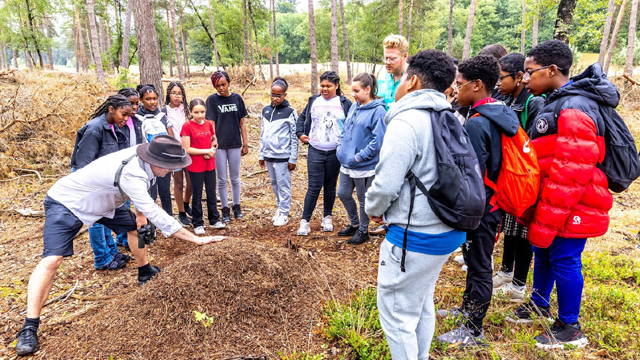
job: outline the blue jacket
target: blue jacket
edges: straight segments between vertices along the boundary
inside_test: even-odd
[[[374,170],[379,160],[379,154],[386,129],[386,125],[384,119],[386,113],[384,100],[380,98],[371,101],[362,107],[359,103],[355,103],[351,106],[344,125],[344,129],[337,150],[337,157],[343,167],[350,169],[357,170]]]
[[[80,129],[77,133],[74,149],[71,160],[70,166],[76,169],[80,169],[87,165],[96,159],[128,147],[128,141],[127,137],[121,129],[115,124],[112,131],[110,124],[107,122],[105,113],[91,120]]]

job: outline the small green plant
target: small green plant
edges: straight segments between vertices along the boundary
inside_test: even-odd
[[[109,85],[116,89],[119,89],[127,87],[135,88],[137,86],[136,85],[129,82],[130,81],[129,76],[130,74],[129,69],[121,68],[119,68],[119,74],[114,78],[110,78],[108,81]]]
[[[195,317],[196,321],[202,323],[202,325],[206,328],[212,325],[214,320],[214,318],[209,316],[204,313],[199,312],[194,310],[193,312]]]

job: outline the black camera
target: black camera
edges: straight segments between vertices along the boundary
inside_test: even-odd
[[[156,227],[152,224],[147,224],[138,229],[138,248],[142,249],[145,248],[145,245],[149,245],[155,240],[156,234]]]

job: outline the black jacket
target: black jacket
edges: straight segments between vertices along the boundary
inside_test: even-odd
[[[299,139],[303,135],[309,135],[311,127],[310,114],[311,108],[315,99],[321,95],[312,95],[309,99],[307,104],[304,109],[300,114],[296,122],[296,135]],[[347,116],[350,108],[353,103],[343,95],[339,95],[341,104],[344,111],[345,117]]]
[[[521,124],[526,133],[528,132],[535,122],[534,120],[544,105],[545,98],[540,96],[536,97],[531,94],[524,88],[520,93],[518,97],[514,99],[513,95],[511,95],[505,100],[505,104],[515,111]],[[525,106],[526,108],[526,119],[522,119],[525,113]]]
[[[98,158],[128,147],[128,142],[127,137],[122,129],[115,124],[112,131],[110,124],[107,122],[105,113],[91,120],[80,129],[77,133],[74,149],[71,160],[70,166],[76,169],[80,169]]]

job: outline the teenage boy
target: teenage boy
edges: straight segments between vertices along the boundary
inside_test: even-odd
[[[471,106],[465,127],[477,156],[482,174],[495,183],[499,173],[502,157],[501,133],[510,137],[515,135],[519,126],[519,121],[513,110],[490,96],[500,75],[500,69],[496,58],[488,55],[480,55],[460,63],[456,77],[456,83],[458,90],[458,101],[461,106]],[[462,252],[468,268],[462,307],[450,310],[439,310],[440,316],[464,317],[465,322],[462,326],[438,337],[438,341],[453,344],[458,344],[462,347],[481,345],[486,343],[482,326],[491,299],[493,287],[492,280],[492,255],[497,229],[503,213],[497,206],[489,205],[494,191],[486,185],[485,188],[487,205],[479,227],[473,231],[467,233]]]
[[[393,359],[427,359],[435,327],[435,318],[433,298],[435,286],[442,267],[451,253],[465,241],[465,233],[451,228],[442,223],[432,210],[425,196],[416,196],[408,234],[405,262],[405,272],[401,271],[400,259],[402,258],[403,236],[408,221],[409,205],[411,201],[410,186],[405,176],[410,169],[429,189],[437,178],[437,165],[430,117],[432,112],[451,108],[443,93],[455,79],[455,67],[450,57],[438,50],[424,50],[409,58],[409,65],[399,84],[395,96],[397,102],[386,115],[384,120],[387,126],[373,182],[366,194],[365,211],[374,220],[380,222],[383,216],[390,225],[386,238],[381,245],[379,258],[377,302],[381,324],[386,336]]]
[[[535,253],[532,302],[519,307],[508,319],[513,322],[530,323],[533,311],[548,318],[550,314],[549,299],[555,281],[558,304],[558,317],[550,329],[535,337],[537,347],[545,349],[560,348],[567,344],[583,348],[587,343],[578,321],[583,287],[581,255],[588,237],[601,236],[608,230],[609,212],[613,202],[605,174],[595,166],[604,159],[605,152],[603,119],[600,111],[601,107],[616,107],[619,101],[619,93],[603,72],[599,64],[593,64],[582,74],[570,79],[569,73],[573,60],[572,52],[566,44],[560,41],[553,40],[544,42],[530,50],[525,60],[523,81],[530,93],[537,96],[547,94],[545,105],[538,115],[528,134],[536,151],[541,170],[541,186],[539,200],[530,217],[524,216],[521,220],[527,223],[531,220],[527,236]],[[555,110],[560,101],[562,108]]]

